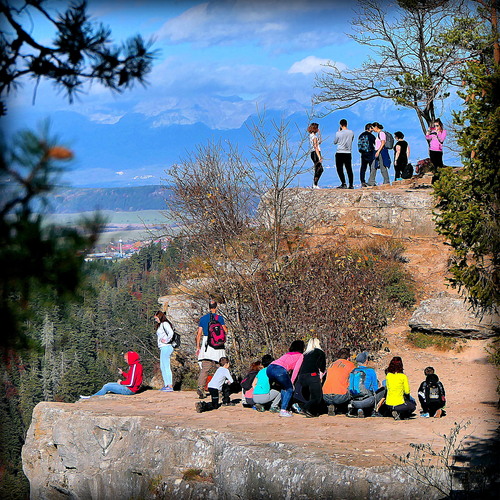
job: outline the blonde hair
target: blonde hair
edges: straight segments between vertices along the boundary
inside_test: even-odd
[[[306,353],[311,351],[315,349],[321,349],[320,342],[318,338],[310,338],[307,345],[305,352]]]

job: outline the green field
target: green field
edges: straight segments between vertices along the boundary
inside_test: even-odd
[[[111,225],[120,224],[144,224],[149,225],[168,224],[172,222],[168,217],[168,211],[147,210],[132,212],[117,212],[104,210],[99,212],[107,221],[107,223]],[[47,222],[54,223],[60,225],[76,225],[82,218],[91,216],[92,212],[81,212],[83,213],[61,214],[51,214],[46,216]]]
[[[115,228],[101,232],[97,245],[105,245],[111,242],[116,242],[121,239],[124,243],[140,241],[158,238],[165,235],[167,228],[164,229],[160,226],[170,226],[172,222],[169,218],[167,211],[149,210],[129,212],[99,211],[99,213],[106,219],[108,228],[117,225],[128,226],[132,227]],[[46,223],[52,223],[63,226],[73,226],[83,219],[92,215],[89,211],[84,213],[64,214],[55,214],[47,215],[45,219]]]

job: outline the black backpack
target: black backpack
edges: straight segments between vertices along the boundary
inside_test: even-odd
[[[425,397],[427,403],[433,402],[437,402],[442,400],[442,395],[440,385],[437,381],[427,381],[425,389]]]
[[[401,175],[402,178],[405,179],[411,179],[413,175],[413,171],[414,171],[413,167],[411,163],[408,163],[403,169]]]
[[[374,150],[372,146],[371,148],[370,141],[368,135],[368,133],[364,132],[359,136],[358,141],[358,151],[361,153],[369,153]]]

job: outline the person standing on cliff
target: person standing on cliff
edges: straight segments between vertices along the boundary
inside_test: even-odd
[[[338,188],[345,189],[345,188],[354,189],[353,182],[352,159],[352,143],[354,139],[354,133],[347,128],[347,120],[341,118],[340,123],[340,129],[336,133],[334,142],[337,146],[337,151],[335,157],[337,171],[341,184]],[[344,173],[344,165],[348,176],[349,186],[346,185],[346,181]]]
[[[196,355],[199,363],[200,369],[197,386],[197,393],[200,399],[206,398],[205,388],[209,374],[215,370],[216,365],[222,357],[226,357],[224,346],[217,348],[211,346],[208,341],[209,329],[213,330],[213,324],[217,327],[216,323],[218,323],[226,336],[228,334],[223,315],[217,314],[217,303],[214,299],[209,301],[209,313],[201,317],[199,323],[196,335]]]

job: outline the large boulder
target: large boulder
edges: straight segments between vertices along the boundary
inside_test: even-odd
[[[499,314],[485,314],[482,316],[475,313],[471,310],[469,305],[462,298],[445,293],[440,293],[436,297],[422,301],[411,317],[409,324],[412,331],[419,331],[427,333],[441,334],[469,338],[484,339],[492,337],[496,335],[500,332]]]

